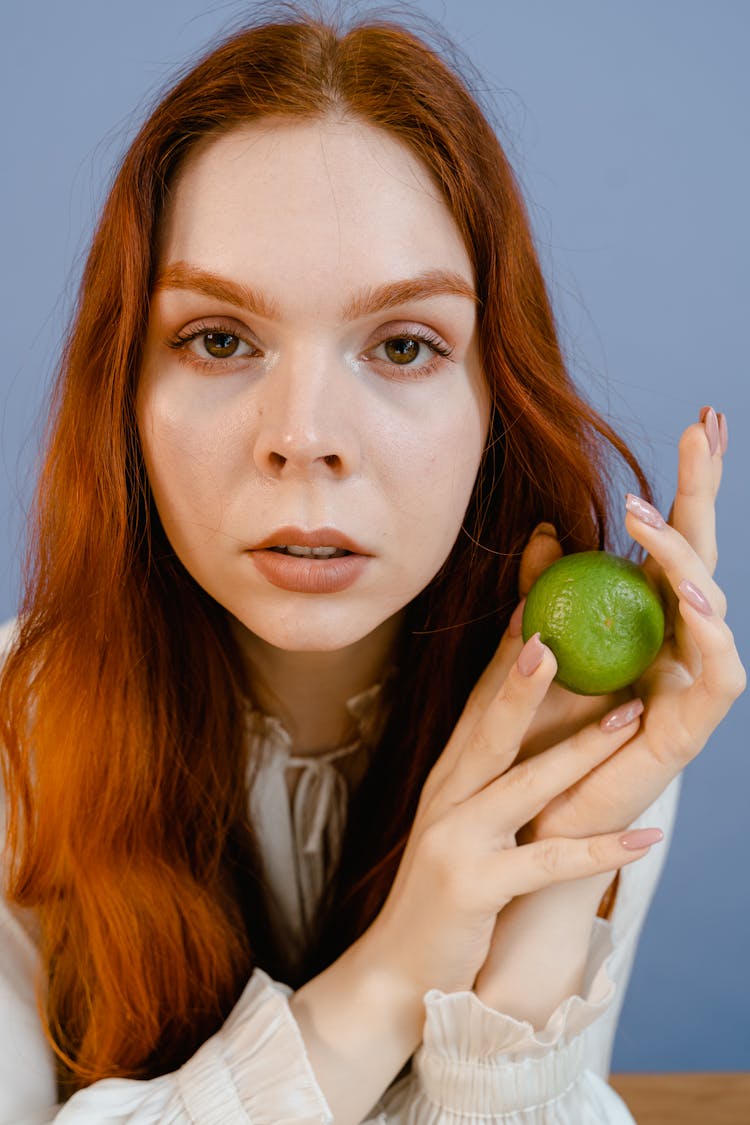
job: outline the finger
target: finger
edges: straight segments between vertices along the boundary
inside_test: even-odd
[[[714,612],[706,595],[693,583],[686,582],[679,585],[680,600],[679,611],[701,656],[701,673],[684,692],[679,703],[681,720],[665,744],[670,757],[675,760],[676,772],[700,751],[716,727],[746,686],[746,674],[739,657],[731,630],[721,616]]]
[[[585,878],[617,869],[645,857],[652,845],[663,840],[663,831],[657,828],[647,828],[574,839],[554,837],[504,850],[488,858],[483,865],[482,875],[488,884],[502,889],[503,898],[498,908],[502,907],[510,898],[540,890],[555,884]]]
[[[649,555],[660,567],[667,579],[669,592],[678,598],[677,587],[681,581],[688,580],[700,588],[708,598],[714,611],[723,617],[726,612],[726,601],[722,591],[713,580],[704,562],[685,537],[676,529],[667,524],[657,510],[638,497],[628,494],[626,501],[626,528],[633,538],[645,548]]]
[[[499,690],[519,657],[524,643],[521,637],[520,620],[516,628],[510,624],[503,636],[495,653],[474,687],[467,701],[449,742],[439,760],[438,767],[448,770],[452,769],[477,722]],[[518,606],[510,621],[515,624],[518,617]]]
[[[721,456],[718,433],[718,424],[715,413],[710,408],[707,418],[713,418],[712,443],[716,443],[716,451],[712,454],[706,424],[697,423],[684,431],[679,444],[678,477],[677,489],[669,521],[672,525],[690,544],[702,560],[708,571],[713,574],[717,560],[715,500],[721,477]]]
[[[547,567],[561,557],[563,552],[558,540],[554,526],[549,523],[542,523],[536,527],[522,555],[519,572],[519,590],[521,597],[525,597],[536,580]]]
[[[533,758],[516,764],[495,781],[484,788],[471,802],[472,816],[483,822],[488,817],[502,837],[515,833],[555,799],[609,758],[637,733],[643,708],[641,699],[631,699],[611,712],[599,722],[591,724]]]
[[[441,804],[460,804],[504,773],[516,756],[522,740],[558,668],[552,652],[539,640],[539,634],[534,634],[523,647],[515,663],[499,689],[475,723],[471,732],[459,751],[448,756],[452,768],[439,771],[442,781],[440,796]],[[444,754],[451,750],[450,742]]]
[[[687,602],[683,592],[680,603],[680,611],[693,635],[700,653],[703,668],[694,682],[682,688],[671,672],[668,684],[655,692],[639,732],[621,752],[607,759],[564,795],[564,809],[559,801],[550,802],[541,814],[542,825],[537,824],[537,830],[546,833],[545,817],[552,826],[559,810],[574,820],[578,787],[588,792],[587,809],[592,805],[602,811],[595,823],[587,820],[588,827],[600,830],[611,828],[613,822],[629,822],[648,806],[700,751],[733,702],[745,689],[746,677],[729,628],[718,615],[701,613]]]
[[[549,565],[563,554],[552,523],[541,523],[534,529],[521,557],[519,572],[519,588],[522,599],[511,616],[506,634],[493,659],[478,682],[468,702],[468,710],[474,717],[469,719],[472,725],[478,714],[484,711],[508,674],[519,654],[523,644],[520,639],[523,610],[526,595],[536,579]]]
[[[562,554],[553,525],[549,523],[540,523],[533,531],[521,557],[519,576],[519,587],[522,592],[522,600],[513,612],[507,629],[491,661],[485,669],[470,695],[455,730],[456,742],[466,737],[498,691],[517,659],[523,645],[521,638],[521,623],[525,594],[541,572]]]
[[[468,743],[473,730],[501,688],[515,664],[524,646],[520,633],[520,628],[511,630],[510,625],[502,638],[497,650],[472,691],[448,743],[432,769],[423,790],[426,796],[442,787],[453,772]]]

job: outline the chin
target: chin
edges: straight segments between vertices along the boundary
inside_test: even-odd
[[[258,640],[281,651],[301,653],[319,653],[340,651],[360,642],[378,630],[383,623],[379,620],[354,621],[351,614],[331,614],[330,609],[326,614],[315,615],[317,620],[306,614],[292,615],[287,619],[279,615],[270,620],[255,613],[249,614],[236,613],[228,606],[240,628],[250,633]]]
[[[328,653],[339,652],[370,641],[382,651],[395,642],[403,620],[403,605],[387,602],[380,607],[367,599],[358,605],[348,602],[337,605],[306,602],[291,607],[267,606],[261,612],[257,602],[251,605],[224,605],[234,620],[235,629],[258,642],[287,653]]]

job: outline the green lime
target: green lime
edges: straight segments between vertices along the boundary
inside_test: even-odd
[[[557,681],[571,691],[584,695],[606,694],[623,688],[638,678],[654,659],[662,644],[664,632],[664,615],[661,602],[639,566],[629,560],[607,552],[589,551],[564,556],[542,573],[530,591],[524,608],[522,630],[524,642],[537,631],[556,657],[558,664]]]

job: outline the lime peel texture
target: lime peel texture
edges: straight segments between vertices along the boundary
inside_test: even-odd
[[[608,552],[590,551],[564,556],[542,573],[529,592],[523,612],[522,633],[524,642],[536,632],[554,654],[558,663],[557,682],[577,694],[596,695],[615,692],[633,683],[653,661],[662,646],[664,633],[664,614],[661,601],[640,567],[630,560]]]

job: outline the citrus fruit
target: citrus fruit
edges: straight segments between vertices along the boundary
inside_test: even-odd
[[[641,568],[628,559],[604,551],[589,551],[564,556],[543,572],[531,588],[524,608],[522,630],[524,642],[537,632],[556,657],[558,669],[555,679],[569,690],[582,695],[606,694],[623,688],[638,678],[654,659],[662,644],[664,632],[664,614],[660,599],[650,585]]]

